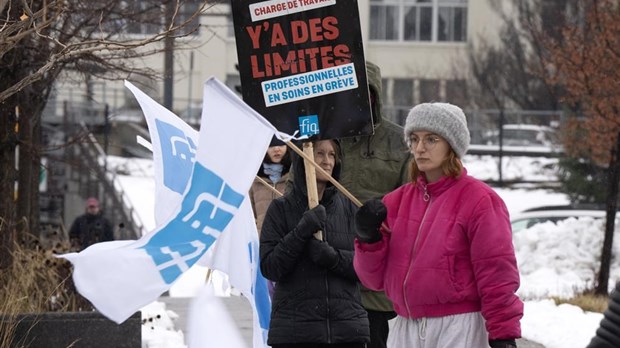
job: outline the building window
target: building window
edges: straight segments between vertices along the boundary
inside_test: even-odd
[[[445,80],[446,100],[450,103],[457,105],[461,107],[468,107],[468,102],[467,85],[465,80]]]
[[[371,0],[370,24],[370,39],[381,40],[399,40],[398,33],[398,6],[377,0]],[[371,5],[375,3],[380,3],[382,4]]]
[[[394,78],[392,79],[383,79],[383,104],[384,116],[396,123],[404,125],[408,113],[412,107],[420,103],[435,102],[448,102],[457,105],[462,108],[467,108],[469,105],[468,99],[467,84],[465,80],[461,79],[446,80],[440,79],[416,79]]]
[[[200,15],[197,15],[193,18],[191,18],[199,9],[201,5],[200,2],[201,1],[193,0],[182,2],[180,13],[179,12],[175,21],[176,24],[181,24],[187,21],[190,21],[181,29],[181,35],[187,35],[189,34],[197,36],[199,34],[200,24]]]
[[[441,100],[441,92],[440,88],[441,86],[439,80],[423,79],[419,81],[419,91],[420,103],[429,102],[436,102]]]
[[[398,124],[403,124],[406,119],[409,109],[413,106],[414,102],[413,95],[414,97],[414,80],[410,79],[394,79],[393,90],[393,102],[396,110],[398,110],[394,118]]]
[[[145,2],[122,1],[120,4],[123,9],[123,19],[126,23],[125,32],[131,34],[137,34],[150,35],[158,33],[162,29],[164,24],[163,19],[163,10],[162,5]]]
[[[467,10],[468,0],[370,0],[370,39],[387,41],[440,42],[465,42],[467,37]]]

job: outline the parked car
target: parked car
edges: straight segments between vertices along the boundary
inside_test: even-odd
[[[513,233],[529,228],[536,224],[546,222],[556,222],[572,218],[590,217],[596,219],[605,219],[606,213],[604,206],[594,205],[563,205],[561,206],[546,206],[529,209],[517,214],[511,215],[511,224]]]
[[[555,147],[559,146],[559,142],[556,131],[554,128],[546,126],[527,124],[505,124],[503,127],[503,146],[526,146],[549,147]],[[499,130],[487,131],[484,137],[483,143],[490,145],[499,145]]]

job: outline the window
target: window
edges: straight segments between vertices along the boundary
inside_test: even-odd
[[[403,126],[410,109],[414,106],[420,103],[431,102],[448,102],[464,108],[468,106],[467,91],[467,84],[465,80],[459,79],[448,80],[438,79],[387,78],[383,80],[383,108],[385,117]]]
[[[370,38],[380,40],[399,40],[398,33],[398,6],[390,5],[371,5],[370,20]],[[378,2],[385,2],[378,0],[371,0],[371,4]]]
[[[467,37],[467,0],[370,0],[370,40],[428,42],[465,42]]]
[[[140,1],[136,2],[131,1],[121,2],[121,3],[124,8],[126,25],[126,33],[133,34],[146,34],[146,35],[158,33],[163,27],[163,8],[161,5],[148,2],[144,2]],[[129,13],[132,15],[127,16]]]
[[[445,85],[446,93],[446,100],[451,103],[459,106],[464,107],[468,105],[467,90],[467,85],[465,80],[445,80],[446,87]]]
[[[420,98],[419,103],[429,102],[436,102],[441,100],[440,81],[438,80],[432,80],[424,79],[419,81],[419,88]]]
[[[180,34],[182,35],[186,35],[190,33],[193,35],[198,35],[200,26],[200,15],[196,15],[196,16],[189,21],[193,15],[198,11],[201,5],[199,1],[193,0],[182,2],[180,11],[175,19],[175,23],[179,25],[187,21],[189,22],[183,27]]]
[[[413,95],[414,97],[414,80],[410,79],[394,79],[393,84],[393,102],[395,111],[392,117],[395,122],[399,124],[404,124],[409,110],[414,104]]]

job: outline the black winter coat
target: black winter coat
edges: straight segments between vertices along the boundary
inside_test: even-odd
[[[336,267],[330,270],[316,265],[308,254],[307,243],[291,233],[308,207],[303,159],[297,157],[294,162],[294,181],[292,191],[272,202],[267,210],[260,238],[260,268],[266,278],[276,282],[272,305],[268,344],[301,343],[348,343],[369,341],[369,327],[366,310],[361,306],[360,285],[353,267],[353,244],[355,236],[353,222],[356,206],[329,183],[320,202],[325,207],[327,214],[326,228],[323,232],[324,240],[337,250],[340,259]],[[332,175],[337,179],[339,175],[340,165],[336,164]]]
[[[73,223],[70,229],[69,234],[71,241],[82,250],[93,244],[101,242],[110,241],[114,240],[113,229],[112,224],[100,213],[94,215],[86,213],[76,218]]]

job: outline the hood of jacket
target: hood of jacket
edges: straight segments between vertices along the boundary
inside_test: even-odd
[[[368,83],[369,87],[369,92],[371,95],[371,101],[374,97],[374,105],[372,105],[372,110],[373,120],[375,127],[382,122],[382,98],[381,100],[382,92],[382,80],[381,75],[380,68],[372,62],[366,61],[366,66]]]

